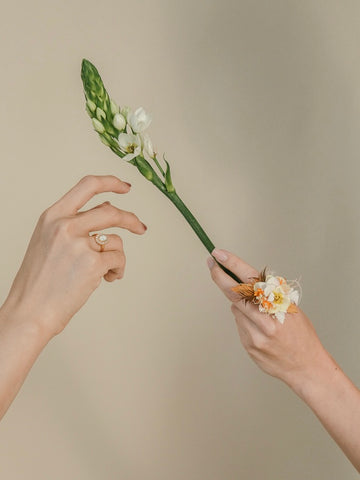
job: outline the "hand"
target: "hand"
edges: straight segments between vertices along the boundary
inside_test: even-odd
[[[309,375],[316,362],[326,358],[327,354],[319,339],[311,322],[299,307],[297,313],[287,313],[283,324],[269,315],[260,312],[257,305],[250,303],[245,304],[238,294],[231,291],[231,287],[235,286],[236,282],[223,271],[210,257],[209,262],[212,278],[228,299],[232,302],[231,310],[235,318],[241,342],[250,356],[263,371],[282,380],[290,386],[294,386],[300,379]],[[252,277],[258,277],[258,271],[233,254],[225,250],[215,250],[211,253],[217,260],[221,264],[237,275],[244,283],[248,283]]]
[[[79,310],[100,283],[102,278],[109,282],[123,277],[125,265],[125,256],[120,236],[113,234],[108,236],[109,240],[102,253],[94,238],[89,236],[89,232],[101,230],[111,227],[125,228],[133,233],[142,234],[146,231],[146,226],[132,213],[119,209],[107,202],[86,211],[78,212],[95,194],[103,192],[128,193],[130,189],[130,185],[113,176],[86,176],[59,200],[42,213],[34,231],[23,261],[14,281],[5,304],[13,311],[38,324],[52,336],[61,332],[75,313]]]

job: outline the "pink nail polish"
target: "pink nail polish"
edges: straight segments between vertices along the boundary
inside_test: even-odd
[[[223,262],[227,260],[228,258],[227,254],[223,251],[218,249],[214,249],[212,252],[212,254],[218,261]]]

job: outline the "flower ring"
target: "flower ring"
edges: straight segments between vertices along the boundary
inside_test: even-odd
[[[260,312],[264,312],[271,315],[283,324],[284,322],[286,313],[295,313],[299,310],[295,307],[299,304],[301,291],[299,283],[295,281],[288,283],[285,278],[266,273],[266,267],[257,277],[253,278],[252,282],[245,284],[240,284],[232,288],[232,291],[239,294],[247,302],[251,302],[258,305]]]

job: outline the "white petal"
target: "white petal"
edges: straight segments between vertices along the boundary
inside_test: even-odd
[[[290,293],[289,297],[291,302],[295,303],[297,306],[299,302],[299,292],[295,290],[294,290]]]
[[[126,121],[124,117],[120,113],[116,113],[113,119],[113,123],[114,127],[118,129],[120,131],[124,129],[126,125]]]

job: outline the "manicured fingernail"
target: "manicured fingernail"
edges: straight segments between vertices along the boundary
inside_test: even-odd
[[[126,182],[123,182],[130,187],[132,186],[130,183]]]
[[[223,251],[218,249],[214,249],[212,252],[212,254],[218,261],[223,262],[227,260],[228,258],[227,254]]]
[[[211,269],[214,267],[215,263],[214,259],[212,257],[208,257],[207,262],[207,264],[210,270]]]

